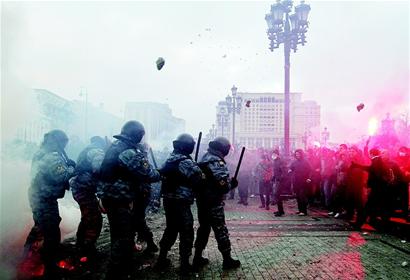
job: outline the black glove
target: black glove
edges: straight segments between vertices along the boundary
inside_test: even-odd
[[[238,185],[238,180],[237,179],[233,177],[232,179],[231,177],[231,189],[233,189],[237,187]]]
[[[67,165],[70,166],[74,167],[75,169],[76,165],[76,162],[75,161],[71,159],[67,159]]]

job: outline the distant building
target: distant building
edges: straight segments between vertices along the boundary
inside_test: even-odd
[[[170,146],[174,138],[185,131],[185,120],[173,116],[172,111],[168,104],[157,103],[153,102],[127,102],[125,109],[125,120],[137,120],[143,123],[146,130],[145,139],[149,144],[156,148]]]
[[[52,129],[60,129],[66,132],[70,139],[70,143],[77,142],[88,143],[90,137],[95,135],[106,136],[110,138],[115,134],[119,132],[123,121],[122,119],[104,111],[102,107],[96,107],[87,102],[87,109],[85,102],[77,101],[70,101],[61,97],[56,94],[45,89],[33,89],[30,97],[31,101],[30,114],[28,120],[26,120],[23,126],[19,128],[15,139],[27,143],[32,143],[39,144],[43,139],[44,134]]]
[[[30,115],[22,127],[19,128],[17,132],[16,138],[26,143],[40,143],[42,140],[45,133],[52,129],[58,128],[66,131],[74,115],[72,111],[72,104],[67,100],[45,89],[33,89],[30,98],[31,102],[30,111],[31,109]]]
[[[85,140],[88,141],[91,137],[96,135],[110,138],[114,135],[120,133],[121,128],[124,123],[123,119],[105,111],[103,104],[96,106],[90,103],[87,103],[87,109],[84,101],[74,100],[72,103],[72,109],[74,113],[74,117],[71,125],[69,131],[73,134],[79,136],[81,140]]]
[[[235,137],[237,144],[244,145],[249,148],[253,149],[261,147],[268,148],[283,146],[284,130],[284,97],[283,93],[257,93],[240,92],[236,93],[242,98],[242,106],[240,114],[236,116],[236,128]],[[315,101],[302,101],[302,93],[290,93],[290,140],[292,149],[304,147],[305,143],[306,135],[311,129],[320,127],[320,107]],[[225,113],[226,102],[222,101],[217,104],[217,134],[232,139],[232,116]]]

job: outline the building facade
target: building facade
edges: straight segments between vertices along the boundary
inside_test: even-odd
[[[264,148],[283,147],[284,129],[284,104],[283,93],[259,93],[240,92],[236,93],[242,98],[242,105],[240,113],[236,115],[235,132],[236,145],[243,145],[251,149]],[[290,140],[292,149],[303,147],[306,145],[306,136],[312,129],[320,126],[320,107],[315,101],[302,101],[302,93],[290,93]],[[217,104],[217,118],[216,125],[217,134],[232,139],[232,115],[226,113],[226,104],[222,101]],[[226,120],[224,123],[220,120]]]
[[[141,122],[144,126],[146,130],[145,141],[155,148],[159,148],[168,147],[172,144],[170,139],[175,139],[175,137],[185,131],[185,120],[173,116],[172,111],[168,104],[157,103],[153,102],[127,102],[125,108],[125,120],[136,120]]]
[[[107,112],[101,107],[94,106],[90,103],[76,100],[72,101],[63,98],[52,92],[45,89],[33,89],[30,96],[30,114],[26,119],[24,123],[17,131],[16,139],[26,143],[30,143],[39,144],[43,139],[44,134],[52,129],[60,129],[66,132],[69,137],[71,142],[75,141],[84,143],[88,143],[90,137],[95,135],[111,137],[120,131],[123,121],[122,119]]]
[[[25,143],[34,143],[39,144],[42,140],[45,133],[52,129],[58,128],[66,131],[73,117],[71,102],[45,89],[33,89],[29,97],[30,101],[30,115],[26,118],[24,123],[17,131],[16,139],[20,140]]]

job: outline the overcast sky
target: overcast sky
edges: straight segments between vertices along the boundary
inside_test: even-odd
[[[69,99],[79,99],[80,86],[87,87],[90,103],[103,104],[108,111],[122,116],[125,101],[151,101],[168,103],[176,116],[186,119],[188,132],[196,134],[199,128],[206,132],[215,120],[215,104],[228,94],[234,83],[239,91],[258,92],[283,91],[283,48],[270,52],[264,17],[273,2],[55,2],[2,2],[2,71],[10,74],[6,77],[30,87],[47,89]],[[404,111],[409,105],[409,5],[407,1],[363,2],[329,2],[307,1],[311,5],[310,26],[307,36],[307,44],[291,55],[291,90],[303,92],[303,99],[317,101],[322,107],[322,125],[329,127],[333,140],[347,140],[347,136],[365,134],[368,120],[372,116],[380,117],[389,111],[393,113]],[[163,70],[157,71],[155,61],[160,56],[166,60]],[[365,110],[358,114],[355,108],[360,101],[366,105]],[[2,92],[3,97],[13,92]],[[3,77],[3,83],[11,82]]]

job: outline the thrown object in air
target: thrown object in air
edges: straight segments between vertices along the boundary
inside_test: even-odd
[[[157,69],[160,70],[162,69],[165,63],[165,62],[164,58],[160,57],[159,57],[156,62]]]
[[[245,106],[249,108],[251,103],[251,100],[247,100]]]
[[[356,108],[358,112],[359,112],[364,109],[365,105],[362,103],[360,103]]]

